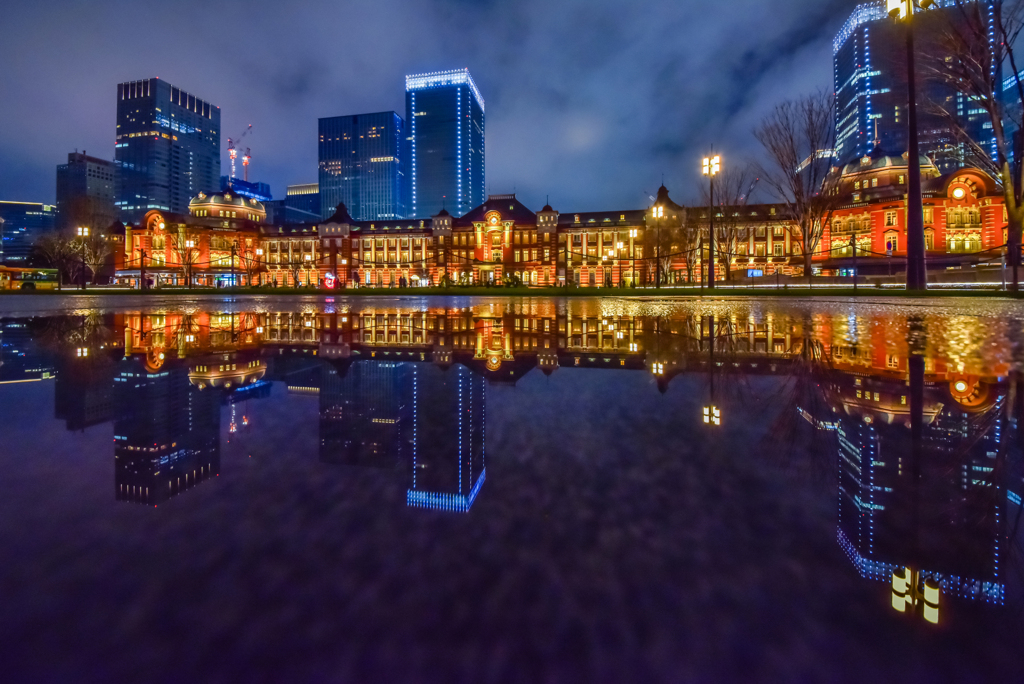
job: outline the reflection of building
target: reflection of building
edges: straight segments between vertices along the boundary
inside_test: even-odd
[[[410,180],[408,216],[416,218],[436,216],[445,206],[456,218],[483,203],[486,197],[484,100],[467,69],[406,76],[406,119],[409,139],[408,164]]]
[[[351,216],[358,221],[387,221],[406,218],[406,178],[405,174],[406,124],[396,112],[375,113],[325,118],[319,119],[319,195],[321,202],[319,213],[324,218],[329,218],[339,204],[345,204]]]
[[[994,603],[1003,603],[1005,587],[1001,569],[1001,541],[1005,517],[1006,497],[997,464],[1005,421],[998,407],[1002,405],[1003,390],[959,379],[949,385],[927,383],[924,393],[921,462],[915,465],[910,426],[909,389],[904,380],[856,377],[852,387],[840,384],[832,401],[840,405],[837,424],[839,463],[839,542],[863,577],[889,582],[894,569],[910,566],[941,582],[943,593]]]
[[[320,459],[325,462],[352,465],[392,468],[409,459],[415,447],[415,394],[419,369],[410,363],[365,360],[353,362],[348,368],[324,364],[320,395]]]
[[[121,351],[113,347],[106,353],[95,347],[89,349],[84,347],[75,350],[76,354],[58,357],[55,390],[55,417],[64,420],[67,430],[79,430],[113,420],[117,414],[117,404],[114,393],[115,377],[117,365],[110,353]]]
[[[114,383],[119,412],[115,425],[115,495],[118,500],[155,505],[189,489],[219,472],[220,460],[220,395],[211,389],[202,390],[190,383],[187,366],[176,360],[166,360],[149,354],[124,359]]]
[[[140,221],[151,209],[183,214],[188,210],[189,202],[201,192],[209,193],[217,191],[220,174],[220,109],[157,78],[118,84],[117,94],[117,119],[115,159],[121,170],[116,202],[125,220]]]
[[[413,419],[412,474],[407,496],[409,506],[460,512],[469,512],[486,478],[485,445],[486,404],[487,381],[460,365],[445,369],[434,366],[425,366],[413,386],[414,413]]]
[[[53,362],[49,355],[44,352],[24,319],[7,319],[0,322],[0,383],[37,381],[53,378],[55,373]]]

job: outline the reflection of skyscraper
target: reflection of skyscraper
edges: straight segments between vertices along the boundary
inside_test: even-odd
[[[356,361],[345,372],[327,363],[323,368],[324,375],[320,393],[320,459],[327,463],[393,468],[409,457],[414,437],[414,396],[418,369],[413,364],[370,361]]]
[[[192,487],[219,472],[220,446],[219,438],[220,396],[213,388],[202,390],[190,384],[187,369],[184,365],[162,365],[136,359],[125,359],[115,379],[115,391],[119,412],[115,427],[115,493],[118,500],[156,505]]]
[[[432,508],[466,513],[473,504],[486,476],[485,459],[486,380],[474,374],[464,366],[457,365],[446,370],[433,366],[423,367],[413,388],[415,408],[413,419],[414,436],[411,485],[407,493],[408,506]]]
[[[907,404],[912,391],[903,384],[874,378],[862,384],[857,377],[857,386],[840,390],[843,414],[837,422],[839,466],[839,542],[862,576],[888,582],[896,569],[911,567],[940,582],[944,594],[1002,604],[1005,588],[1000,573],[1000,540],[1003,535],[1005,500],[996,465],[1003,430],[999,402],[963,409],[956,396],[945,396],[942,385],[926,385],[923,409],[924,420],[920,462],[915,465],[910,429],[901,417],[890,423],[893,417],[909,416]]]
[[[429,363],[364,360],[354,362],[348,367],[326,364],[320,392],[320,460],[329,463],[386,468],[393,468],[400,464],[412,468],[407,500],[409,506],[466,512],[471,507],[485,479],[484,440],[486,381],[461,364],[444,368]]]
[[[110,354],[93,347],[86,356],[81,356],[81,350],[73,356],[69,354],[58,359],[55,390],[55,417],[64,420],[68,430],[79,430],[112,420],[116,414],[116,405],[114,393],[114,380],[117,364]]]

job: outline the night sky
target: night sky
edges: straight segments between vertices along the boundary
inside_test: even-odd
[[[412,0],[265,2],[261,0],[145,3],[98,0],[55,0],[48,2],[4,2],[0,8],[0,200],[55,201],[55,168],[76,148],[102,158],[114,158],[116,84],[156,76],[222,108],[222,144],[252,123],[250,179],[270,183],[275,197],[283,197],[286,184],[317,181],[317,118],[395,109],[404,117],[405,74],[468,67],[486,99],[486,179],[491,193],[517,192],[526,205],[539,210],[547,194],[561,212],[645,207],[663,178],[677,200],[696,198],[700,157],[713,144],[729,164],[759,153],[750,131],[777,101],[832,86],[831,41],[855,4],[855,0],[653,0],[628,2],[605,0],[518,0],[514,1]]]

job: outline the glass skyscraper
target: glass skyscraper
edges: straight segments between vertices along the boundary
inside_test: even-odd
[[[219,189],[220,169],[220,109],[159,79],[152,79],[122,83],[118,87],[115,157],[120,173],[116,202],[124,221],[139,221],[151,208],[187,214],[189,201],[201,192],[214,193]]]
[[[331,217],[339,203],[344,203],[353,220],[387,220],[407,217],[404,161],[405,123],[396,112],[385,112],[324,118],[319,119],[319,183],[320,213],[323,218]]]
[[[458,70],[406,76],[406,118],[409,129],[409,217],[426,218],[436,215],[443,207],[457,217],[486,201],[484,101],[467,68]]]
[[[889,18],[885,0],[877,0],[858,5],[834,40],[834,84],[836,96],[836,151],[838,164],[844,164],[872,153],[878,147],[879,153],[900,156],[907,151],[907,87],[905,27]],[[917,54],[918,128],[921,154],[931,158],[943,174],[970,163],[965,143],[955,139],[948,123],[934,109],[936,105],[955,115],[975,142],[994,155],[994,141],[990,124],[984,111],[971,105],[969,96],[947,85],[925,78],[924,61],[940,54],[939,38],[944,25],[949,21],[948,12],[956,12],[955,8],[943,8],[950,3],[939,0],[935,8],[915,15],[915,38]],[[980,0],[991,11],[992,0]]]
[[[52,205],[28,202],[0,201],[0,261],[11,266],[23,266],[29,264],[33,247],[40,237],[53,232],[56,226],[56,208]]]

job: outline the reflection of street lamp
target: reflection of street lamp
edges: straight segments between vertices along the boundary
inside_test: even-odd
[[[708,319],[708,343],[709,357],[708,366],[709,388],[709,403],[702,407],[702,411],[703,423],[712,426],[720,426],[721,422],[721,410],[715,405],[714,394],[714,369],[715,363],[714,358],[715,334],[715,316],[711,315]],[[703,321],[701,321],[701,336],[704,337]]]
[[[892,576],[892,607],[899,612],[916,612],[917,607],[921,606],[924,619],[933,624],[937,624],[939,620],[940,585],[932,577],[924,580],[922,588],[921,572],[905,567],[894,570]]]

